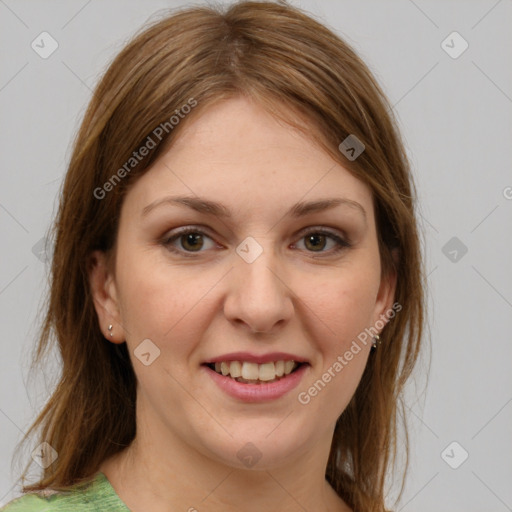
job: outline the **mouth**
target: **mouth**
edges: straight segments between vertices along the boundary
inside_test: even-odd
[[[227,377],[239,383],[246,384],[270,384],[286,378],[297,371],[308,363],[289,359],[283,360],[270,361],[259,364],[255,362],[239,360],[225,361],[220,361],[204,363],[206,367],[220,375]]]

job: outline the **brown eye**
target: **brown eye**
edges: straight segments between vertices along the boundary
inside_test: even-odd
[[[167,235],[162,239],[161,244],[172,252],[179,253],[183,255],[191,255],[191,253],[199,253],[206,249],[213,248],[215,244],[212,239],[199,229],[195,228],[185,228],[174,234]],[[210,243],[209,248],[206,243],[209,239]]]
[[[185,250],[196,251],[201,249],[204,243],[201,239],[203,235],[198,233],[188,233],[180,236],[181,244]]]
[[[309,250],[315,251],[322,250],[326,245],[326,236],[322,234],[312,234],[304,237],[305,241],[305,245]]]
[[[351,246],[350,243],[337,234],[329,231],[322,230],[318,230],[311,231],[302,236],[301,241],[304,240],[305,251],[312,253],[316,253],[327,256],[335,254],[340,251]]]

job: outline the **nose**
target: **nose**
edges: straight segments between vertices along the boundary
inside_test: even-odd
[[[224,314],[231,322],[243,327],[253,333],[263,333],[272,334],[284,327],[292,317],[294,312],[293,293],[287,282],[287,274],[270,249],[265,249],[255,261],[249,263],[238,256],[234,267],[228,275],[228,293],[224,305]]]

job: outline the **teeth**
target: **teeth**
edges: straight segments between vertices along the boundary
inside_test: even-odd
[[[295,365],[294,361],[285,361],[284,364],[284,373],[287,374],[291,373]]]
[[[242,364],[238,361],[232,361],[230,365],[230,372],[231,377],[235,378],[243,376],[242,375]]]
[[[228,362],[215,362],[215,371],[225,376],[229,376],[241,382],[251,381],[252,382],[266,382],[273,381],[291,373],[298,365],[295,361],[289,360],[285,361],[281,360],[275,362],[271,362],[260,364],[249,362],[234,361]]]
[[[259,365],[255,363],[243,362],[242,367],[242,378],[246,379],[247,380],[254,380],[258,379],[259,373],[258,366]]]
[[[275,379],[276,375],[274,363],[272,362],[271,362],[259,365],[259,380],[263,381],[267,381]]]

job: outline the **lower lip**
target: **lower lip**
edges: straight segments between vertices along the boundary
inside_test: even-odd
[[[206,366],[203,366],[215,383],[227,394],[235,398],[245,402],[257,402],[277,400],[293,389],[298,386],[309,364],[302,364],[298,369],[287,376],[271,383],[255,384],[247,384],[239,382],[230,377],[223,376]]]

